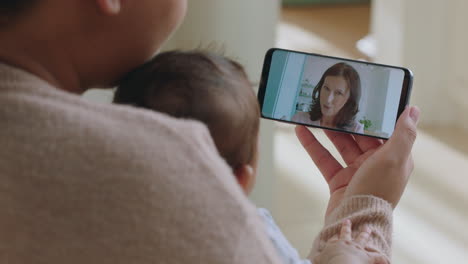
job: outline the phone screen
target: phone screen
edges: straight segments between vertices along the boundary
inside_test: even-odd
[[[278,49],[272,49],[267,54],[265,61],[259,93],[262,117],[292,123],[335,130],[387,139],[392,135],[398,117],[408,103],[410,90],[412,82],[412,75],[410,71],[404,68],[318,55]]]

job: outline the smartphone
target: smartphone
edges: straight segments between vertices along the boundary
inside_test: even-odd
[[[295,124],[374,137],[382,139],[387,139],[392,135],[398,118],[409,102],[413,79],[413,75],[410,69],[361,61],[274,48],[268,51],[265,57],[258,95],[262,117],[268,119]]]

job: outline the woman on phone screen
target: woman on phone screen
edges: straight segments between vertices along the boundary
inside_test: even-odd
[[[292,121],[304,124],[308,124],[317,126],[342,129],[350,132],[363,133],[363,125],[355,120],[356,115],[359,111],[359,102],[361,94],[361,84],[359,75],[353,67],[345,63],[337,63],[326,70],[316,87],[314,89],[312,95],[312,104],[310,112],[298,112],[293,116]]]

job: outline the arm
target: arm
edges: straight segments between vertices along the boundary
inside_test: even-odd
[[[369,227],[371,231],[369,243],[369,247],[376,251],[384,253],[389,258],[391,254],[392,232],[392,207],[387,201],[373,196],[355,196],[344,199],[338,208],[330,213],[326,219],[324,227],[315,241],[308,259],[313,259],[316,255],[324,249],[328,241],[339,232],[341,223],[345,219],[350,219],[356,227],[361,227],[365,225]]]
[[[369,248],[370,228],[366,226],[357,234],[353,237],[352,232],[352,226],[351,221],[348,219],[342,223],[339,236],[336,235],[327,242],[324,248],[314,259],[314,264],[388,264],[390,263],[384,255]]]
[[[405,110],[399,119],[393,136],[385,144],[381,140],[367,137],[353,136],[343,133],[326,131],[327,135],[342,156],[347,166],[343,167],[320,143],[309,130],[303,127],[297,127],[296,132],[299,139],[323,175],[330,188],[330,198],[325,220],[325,226],[314,244],[311,257],[315,256],[321,249],[325,241],[338,232],[339,223],[345,218],[349,218],[359,227],[364,224],[369,225],[372,230],[371,243],[376,249],[389,257],[391,253],[392,209],[398,204],[413,168],[413,161],[411,155],[411,150],[416,137],[416,128],[419,112],[418,108],[413,107]]]

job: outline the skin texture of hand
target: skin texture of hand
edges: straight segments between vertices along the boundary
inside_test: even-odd
[[[368,227],[366,227],[357,235],[355,239],[352,238],[352,229],[350,220],[345,220],[342,224],[340,235],[330,239],[325,247],[314,259],[314,264],[389,264],[389,261],[385,258],[383,254],[367,249],[367,244],[371,235]]]
[[[391,138],[384,143],[383,140],[369,137],[331,131],[324,132],[337,149],[344,160],[347,166],[343,167],[321,144],[309,130],[303,126],[296,126],[296,134],[301,143],[323,175],[330,188],[330,198],[326,215],[327,217],[341,202],[345,198],[357,195],[372,195],[384,199],[396,207],[402,195],[414,166],[411,150],[417,134],[416,129],[420,113],[418,107],[407,107],[398,120],[395,130]]]

